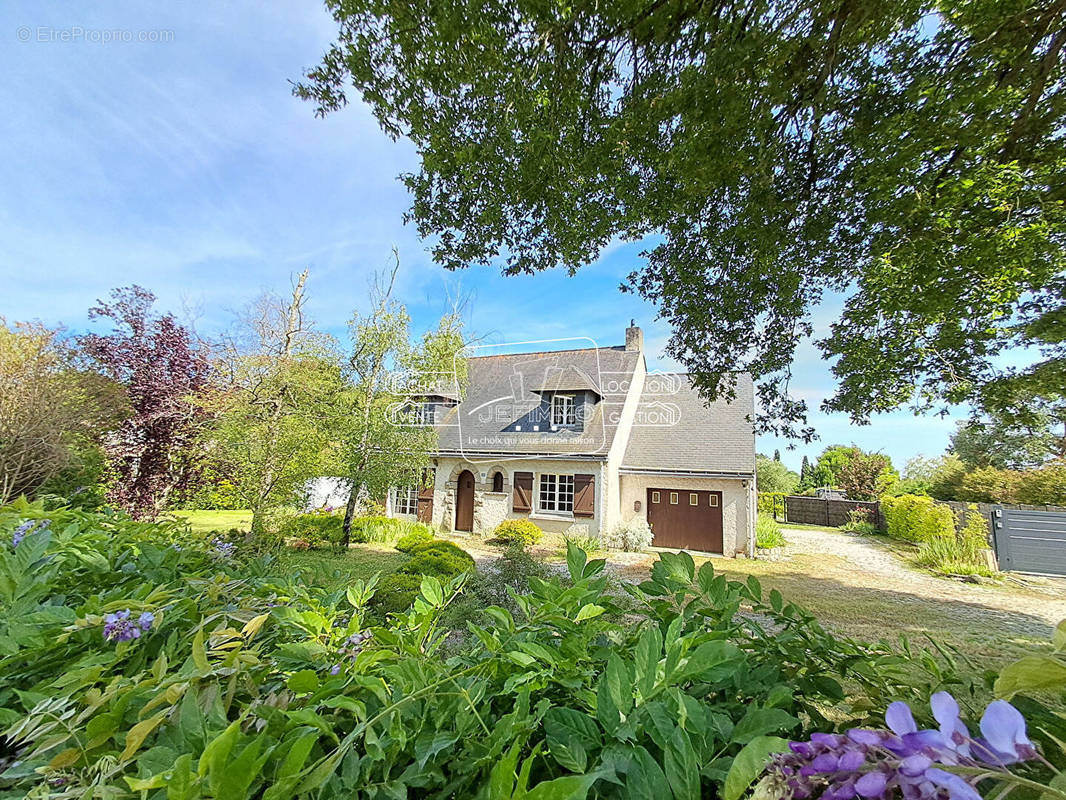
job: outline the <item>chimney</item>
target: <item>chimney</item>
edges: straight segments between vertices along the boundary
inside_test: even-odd
[[[642,352],[644,347],[643,338],[643,333],[641,329],[635,325],[635,320],[631,320],[630,326],[626,329],[625,348],[626,352]]]

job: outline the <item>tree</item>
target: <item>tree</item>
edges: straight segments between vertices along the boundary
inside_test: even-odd
[[[1039,466],[1050,459],[1066,457],[1066,404],[1049,404],[1031,396],[1020,400],[1014,410],[998,412],[960,423],[951,439],[949,449],[957,454],[969,468],[990,466],[1002,469],[1022,469]]]
[[[892,466],[891,461],[886,455],[879,453],[867,453],[856,447],[851,450],[850,457],[839,468],[836,475],[836,482],[849,499],[868,501],[876,500],[890,488],[899,478]]]
[[[101,302],[89,311],[90,319],[111,319],[114,327],[110,334],[86,334],[77,340],[84,354],[101,373],[124,387],[130,413],[104,445],[114,478],[109,497],[136,517],[153,517],[164,507],[171,492],[190,476],[183,466],[183,456],[195,440],[203,417],[196,399],[207,387],[210,368],[206,350],[189,329],[179,323],[172,314],[152,316],[155,295],[137,285],[112,291],[110,303]]]
[[[795,492],[799,486],[800,476],[796,473],[790,470],[777,458],[772,459],[757,453],[756,460],[756,484],[760,492],[789,493]]]
[[[448,269],[499,263],[506,275],[564,266],[572,271],[597,259],[612,241],[655,235],[645,263],[623,287],[653,301],[674,329],[666,353],[684,363],[706,396],[729,395],[736,370],[750,371],[759,382],[760,428],[810,437],[805,404],[787,392],[795,347],[812,335],[811,313],[827,291],[847,293],[843,314],[820,344],[841,384],[824,406],[865,422],[871,414],[911,403],[918,411],[964,400],[995,407],[1021,386],[1061,396],[1066,382],[1066,329],[1061,172],[1066,159],[1065,7],[1045,1],[1022,7],[1011,3],[842,3],[832,0],[717,3],[676,2],[548,3],[466,0],[445,4],[326,0],[339,28],[334,44],[294,91],[326,115],[347,104],[349,82],[373,110],[387,134],[411,138],[421,157],[421,170],[405,176],[419,233],[435,237],[434,258]],[[997,358],[1012,349],[1026,356],[1044,347],[1044,360],[1025,368],[1001,369]]]
[[[1056,459],[1037,469],[1026,471],[1021,474],[1017,494],[1018,501],[1022,503],[1035,504],[1066,505],[1066,459]]]
[[[814,488],[813,478],[811,465],[808,457],[805,454],[802,459],[800,474],[800,480],[796,491],[804,491],[808,489]]]
[[[998,469],[994,467],[982,467],[964,474],[958,493],[958,499],[969,502],[1008,503],[1017,503],[1022,473],[1017,471]]]
[[[100,438],[118,424],[122,414],[123,400],[121,390],[101,376],[76,369],[73,352],[60,338],[59,332],[35,323],[16,323],[11,327],[0,317],[0,506],[21,494],[32,496],[66,471],[78,472],[93,457]]]
[[[371,293],[373,307],[367,315],[354,314],[349,324],[352,349],[348,406],[339,450],[350,489],[343,526],[345,545],[349,539],[352,521],[362,496],[381,498],[394,486],[421,485],[430,465],[430,455],[437,442],[434,428],[415,423],[411,405],[425,391],[424,376],[437,376],[451,372],[455,386],[466,380],[466,365],[460,354],[464,346],[460,321],[457,315],[445,316],[435,331],[427,333],[418,347],[411,346],[407,311],[391,297],[400,262],[394,251],[395,263],[391,270],[377,277]],[[413,388],[409,378],[415,376]]]
[[[815,465],[810,469],[812,485],[835,487],[844,490],[849,498],[857,500],[876,499],[900,478],[886,455],[878,453],[867,453],[853,445],[833,445],[824,449]]]
[[[344,383],[338,350],[332,338],[316,331],[304,312],[307,269],[298,276],[288,300],[265,292],[243,314],[234,333],[224,340],[217,365],[219,390],[204,404],[217,418],[207,440],[219,448],[215,461],[230,465],[229,479],[253,515],[251,529],[254,534],[262,533],[269,513],[279,506],[296,501],[307,480],[326,473],[331,445],[343,408]]]
[[[962,479],[967,468],[955,453],[948,453],[937,458],[914,457],[906,463],[902,480],[889,489],[893,495],[908,494],[927,494],[935,499],[946,500],[956,500]]]

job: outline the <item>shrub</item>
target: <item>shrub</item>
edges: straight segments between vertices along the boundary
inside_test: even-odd
[[[940,538],[953,538],[955,531],[954,518],[950,508],[936,503],[929,497],[914,495],[904,495],[897,497],[884,497],[881,502],[881,510],[884,517],[888,535],[914,543],[928,542]]]
[[[399,571],[411,574],[428,575],[445,578],[449,578],[460,573],[475,570],[474,557],[451,542],[435,540],[416,546],[411,551],[412,559],[402,566]]]
[[[423,575],[398,571],[380,578],[371,603],[375,610],[382,614],[396,614],[407,610],[418,595]]]
[[[586,553],[592,553],[604,550],[604,544],[599,538],[589,535],[576,535],[564,534],[564,540],[567,544],[571,544],[579,548]]]
[[[915,560],[919,564],[943,573],[966,575],[991,575],[992,571],[989,567],[983,552],[989,545],[989,527],[984,515],[978,513],[973,504],[968,511],[962,512],[965,516],[964,524],[960,525],[958,532],[949,537],[938,537],[922,544]]]
[[[343,514],[332,510],[323,508],[292,516],[282,521],[279,527],[281,536],[296,540],[302,549],[338,546],[342,540],[343,530]]]
[[[759,513],[757,518],[756,529],[756,547],[763,549],[767,549],[780,547],[786,544],[780,525],[770,516],[764,513]]]
[[[527,519],[508,519],[499,523],[493,532],[493,541],[503,544],[516,543],[528,546],[538,543],[542,536],[542,531],[536,524]]]
[[[777,511],[783,513],[784,509],[784,500],[789,494],[781,492],[767,492],[759,491],[757,497],[757,507],[758,511],[773,515]]]
[[[607,534],[604,539],[604,543],[610,548],[627,552],[640,552],[650,547],[653,539],[652,531],[646,520],[641,517],[634,517],[629,520],[617,523]]]
[[[434,537],[431,530],[427,526],[419,524],[401,536],[400,536],[395,545],[395,549],[404,553],[410,553],[415,547],[432,541]]]
[[[405,521],[380,515],[356,516],[352,521],[350,541],[358,543],[374,543],[387,544],[396,540],[403,534]]]
[[[857,506],[848,512],[849,520],[839,528],[846,531],[863,534],[872,534],[877,532],[877,527],[871,520],[871,509],[861,506]]]

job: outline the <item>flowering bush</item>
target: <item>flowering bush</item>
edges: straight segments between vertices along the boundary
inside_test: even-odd
[[[608,531],[604,538],[604,543],[608,548],[628,552],[641,552],[651,546],[653,537],[651,527],[644,518],[634,517],[627,521],[619,522]]]
[[[914,703],[958,679],[949,665],[923,655],[856,643],[824,631],[808,613],[758,585],[730,580],[685,554],[663,553],[624,609],[608,589],[603,560],[590,561],[578,547],[568,547],[566,575],[546,574],[511,592],[512,608],[473,609],[461,619],[462,643],[443,621],[471,579],[466,571],[452,578],[408,575],[419,586],[414,600],[377,626],[366,610],[382,587],[358,580],[342,590],[319,588],[280,571],[270,558],[217,559],[210,544],[178,523],[142,524],[121,515],[42,511],[25,506],[0,508],[0,537],[6,542],[27,518],[51,518],[51,525],[27,530],[16,548],[0,547],[0,797],[265,798],[450,797],[719,797],[730,800],[755,760],[750,749],[784,734],[801,740],[831,719],[843,729],[873,725],[871,711],[899,697]]]

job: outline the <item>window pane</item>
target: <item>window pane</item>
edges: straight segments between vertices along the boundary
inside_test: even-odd
[[[691,506],[698,506],[698,494],[694,493],[690,493],[689,501]]]
[[[678,504],[678,492],[670,492],[670,504]]]

